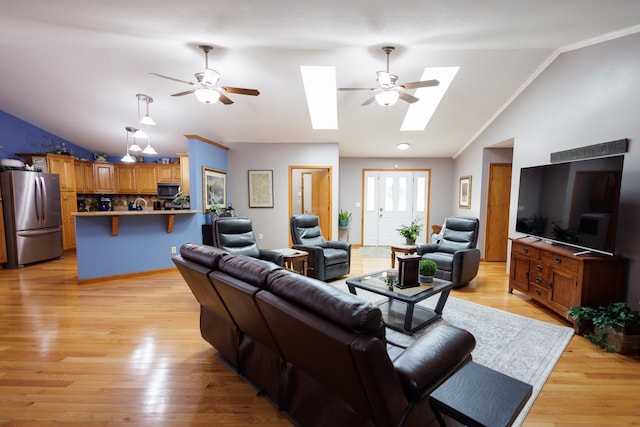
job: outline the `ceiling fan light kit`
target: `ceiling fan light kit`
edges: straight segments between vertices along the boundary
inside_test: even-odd
[[[190,94],[194,94],[199,101],[206,104],[211,104],[220,101],[222,104],[229,105],[234,102],[223,93],[229,93],[254,96],[259,96],[259,90],[225,86],[217,86],[222,75],[217,71],[208,67],[208,54],[214,47],[207,45],[198,45],[202,49],[205,55],[205,66],[204,71],[195,73],[196,82],[187,81],[155,73],[149,73],[159,77],[175,81],[192,86],[192,89],[173,94],[171,96],[182,96]]]
[[[364,101],[361,105],[364,106],[368,105],[375,100],[380,106],[392,106],[400,99],[408,103],[415,103],[420,99],[403,91],[420,88],[439,85],[439,80],[429,80],[413,82],[401,84],[397,83],[398,76],[389,72],[389,59],[390,53],[396,48],[392,46],[386,46],[381,48],[387,57],[386,71],[376,71],[378,88],[338,88],[338,91],[369,91],[376,94]]]

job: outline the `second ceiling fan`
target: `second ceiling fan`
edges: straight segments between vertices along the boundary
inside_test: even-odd
[[[389,72],[389,59],[390,53],[396,48],[392,46],[386,46],[381,48],[387,54],[387,64],[386,71],[377,71],[377,76],[378,88],[338,88],[338,91],[368,91],[376,93],[362,103],[363,106],[371,104],[375,99],[380,105],[387,106],[393,105],[399,99],[412,104],[420,99],[403,91],[426,87],[435,86],[439,85],[439,80],[430,80],[405,83],[397,83],[398,76]]]
[[[220,73],[208,67],[208,54],[214,47],[207,45],[199,45],[199,48],[203,50],[205,54],[205,70],[194,74],[197,82],[192,82],[170,77],[155,73],[149,73],[159,77],[187,84],[193,86],[193,88],[179,93],[172,94],[172,96],[181,96],[194,93],[199,100],[204,103],[209,104],[219,101],[227,106],[234,102],[224,94],[228,93],[257,96],[261,93],[258,90],[226,86],[217,86],[220,78]]]

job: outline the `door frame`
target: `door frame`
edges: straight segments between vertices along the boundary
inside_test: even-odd
[[[289,165],[288,190],[288,209],[287,230],[289,230],[289,221],[293,214],[294,195],[293,184],[294,173],[295,173],[297,169],[300,176],[304,172],[316,170],[322,170],[327,171],[329,177],[328,216],[327,214],[326,223],[322,226],[323,233],[328,236],[327,240],[331,240],[333,235],[333,222],[332,224],[333,210],[332,202],[333,196],[333,187],[332,183],[333,177],[333,170],[332,166],[310,165]],[[292,244],[291,236],[289,232],[289,246],[293,245]]]

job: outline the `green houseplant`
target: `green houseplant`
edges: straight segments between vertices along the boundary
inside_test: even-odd
[[[423,226],[419,222],[417,218],[408,225],[401,225],[397,230],[401,236],[405,238],[406,244],[410,245],[415,244],[415,241],[419,235],[421,231]]]
[[[339,225],[340,227],[344,227],[348,226],[349,223],[352,216],[352,214],[348,211],[344,210],[340,210],[338,215]]]
[[[589,322],[594,329],[584,335],[588,340],[609,352],[628,353],[640,350],[640,316],[638,311],[633,310],[623,302],[616,302],[605,306],[591,307],[579,306],[571,307],[566,313],[566,318],[573,320],[578,327],[582,326],[583,321]]]
[[[433,278],[437,270],[437,266],[435,262],[431,260],[427,259],[423,259],[419,261],[419,283],[433,283]]]

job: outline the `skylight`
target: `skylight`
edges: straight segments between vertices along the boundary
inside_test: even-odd
[[[313,129],[335,130],[338,126],[337,121],[336,70],[334,66],[300,66],[308,107]]]
[[[435,79],[439,80],[439,85],[434,87],[417,88],[415,96],[421,100],[412,104],[411,103],[401,127],[401,131],[420,131],[425,129],[432,116],[451,83],[460,67],[436,67],[432,68],[425,68],[420,81]]]

